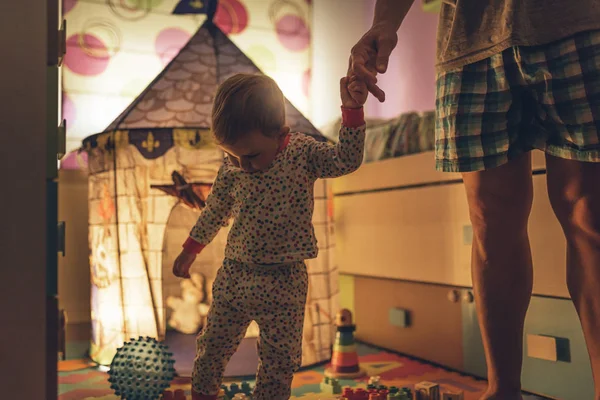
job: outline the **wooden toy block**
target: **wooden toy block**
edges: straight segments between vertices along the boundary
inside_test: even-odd
[[[440,400],[440,388],[438,384],[431,382],[424,381],[419,383],[415,385],[414,391],[415,396],[415,400]]]
[[[464,395],[462,391],[458,390],[445,390],[442,392],[442,396],[441,400],[464,400]]]
[[[165,390],[163,393],[162,400],[174,400],[174,393],[170,390]]]

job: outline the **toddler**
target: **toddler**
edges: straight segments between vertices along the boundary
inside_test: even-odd
[[[220,228],[233,218],[233,223],[225,250],[225,259],[213,284],[213,300],[205,327],[197,338],[197,354],[192,375],[193,400],[217,399],[225,367],[241,341],[251,321],[255,320],[260,328],[258,343],[259,365],[253,399],[258,400],[286,400],[290,397],[293,374],[301,365],[303,327],[308,278],[304,260],[317,257],[317,248],[312,221],[314,204],[313,189],[317,178],[334,178],[353,172],[362,164],[365,128],[362,107],[368,95],[365,83],[357,79],[342,78],[340,85],[343,121],[337,145],[319,142],[307,135],[291,132],[285,125],[284,96],[272,78],[261,75],[238,74],[226,80],[217,91],[212,112],[212,126],[215,139],[228,156],[219,171],[201,214],[173,267],[174,274],[179,277],[190,278],[189,270],[197,255],[216,235]]]

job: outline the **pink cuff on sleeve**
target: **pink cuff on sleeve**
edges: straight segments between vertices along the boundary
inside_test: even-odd
[[[205,246],[205,245],[200,243],[196,241],[190,237],[188,237],[188,238],[183,245],[184,250],[189,253],[196,254],[200,253]]]
[[[342,124],[349,128],[356,128],[361,126],[365,124],[364,117],[364,111],[363,107],[354,109],[352,108],[346,108],[342,107]]]

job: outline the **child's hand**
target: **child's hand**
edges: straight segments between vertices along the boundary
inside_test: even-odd
[[[351,77],[352,78],[345,77],[340,80],[340,91],[343,108],[361,108],[367,100],[368,92],[366,84],[355,76]]]
[[[190,274],[189,271],[192,265],[196,258],[196,254],[190,253],[183,251],[181,252],[174,262],[173,270],[173,274],[178,277],[183,278],[190,278]]]

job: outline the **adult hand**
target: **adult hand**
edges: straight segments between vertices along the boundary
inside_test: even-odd
[[[385,73],[387,69],[390,55],[397,44],[398,40],[396,30],[387,25],[381,24],[377,24],[372,26],[370,30],[366,32],[352,49],[351,52],[349,70],[349,76],[356,75],[365,82],[369,91],[381,102],[385,101],[385,92],[376,85],[377,81],[376,73]]]

